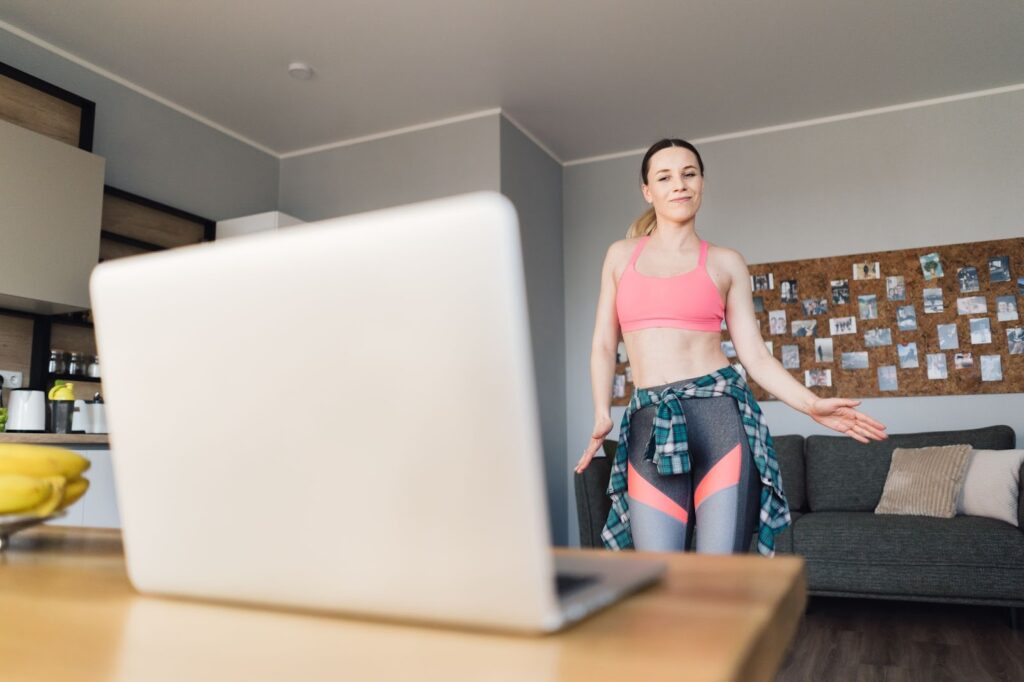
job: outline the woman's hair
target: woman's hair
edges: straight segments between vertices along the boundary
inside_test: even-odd
[[[699,152],[694,145],[684,140],[674,138],[670,139],[666,138],[655,143],[648,149],[643,158],[640,172],[641,184],[646,185],[649,171],[650,161],[654,154],[669,147],[680,147],[688,149],[693,152],[697,159],[701,175],[704,176],[704,165]],[[644,212],[637,220],[632,223],[627,232],[627,238],[633,238],[651,234],[656,224],[656,216],[655,211],[653,206]]]

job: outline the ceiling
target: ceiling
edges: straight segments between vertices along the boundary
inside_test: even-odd
[[[641,148],[662,135],[701,138],[974,91],[1024,83],[1024,3],[1020,0],[451,0],[76,0],[0,0],[0,20],[112,73],[279,155],[499,107],[563,162]],[[289,78],[285,67],[297,59],[315,67],[316,76],[306,83]]]

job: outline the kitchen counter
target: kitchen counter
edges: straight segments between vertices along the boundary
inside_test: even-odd
[[[105,434],[64,434],[42,433],[10,433],[2,432],[0,436],[0,443],[23,443],[67,446],[82,445],[109,445],[109,436]]]

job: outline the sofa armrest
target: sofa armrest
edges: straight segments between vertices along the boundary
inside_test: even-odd
[[[606,457],[595,457],[582,474],[574,474],[574,483],[579,527],[580,545],[584,547],[602,548],[603,544],[600,534],[605,524],[611,504],[611,500],[606,493],[611,471],[611,466],[615,443],[606,441],[605,448]]]
[[[1018,527],[1021,532],[1024,532],[1024,464],[1023,463],[1019,471],[1018,510]]]

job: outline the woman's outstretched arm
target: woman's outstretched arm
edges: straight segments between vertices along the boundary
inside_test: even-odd
[[[730,281],[726,303],[726,319],[730,335],[740,361],[752,379],[763,388],[791,407],[806,414],[822,425],[845,434],[861,442],[886,439],[885,425],[854,409],[860,404],[859,400],[839,398],[820,398],[796,380],[765,347],[754,313],[749,271],[743,258],[738,252],[718,247],[715,263],[727,271]]]

